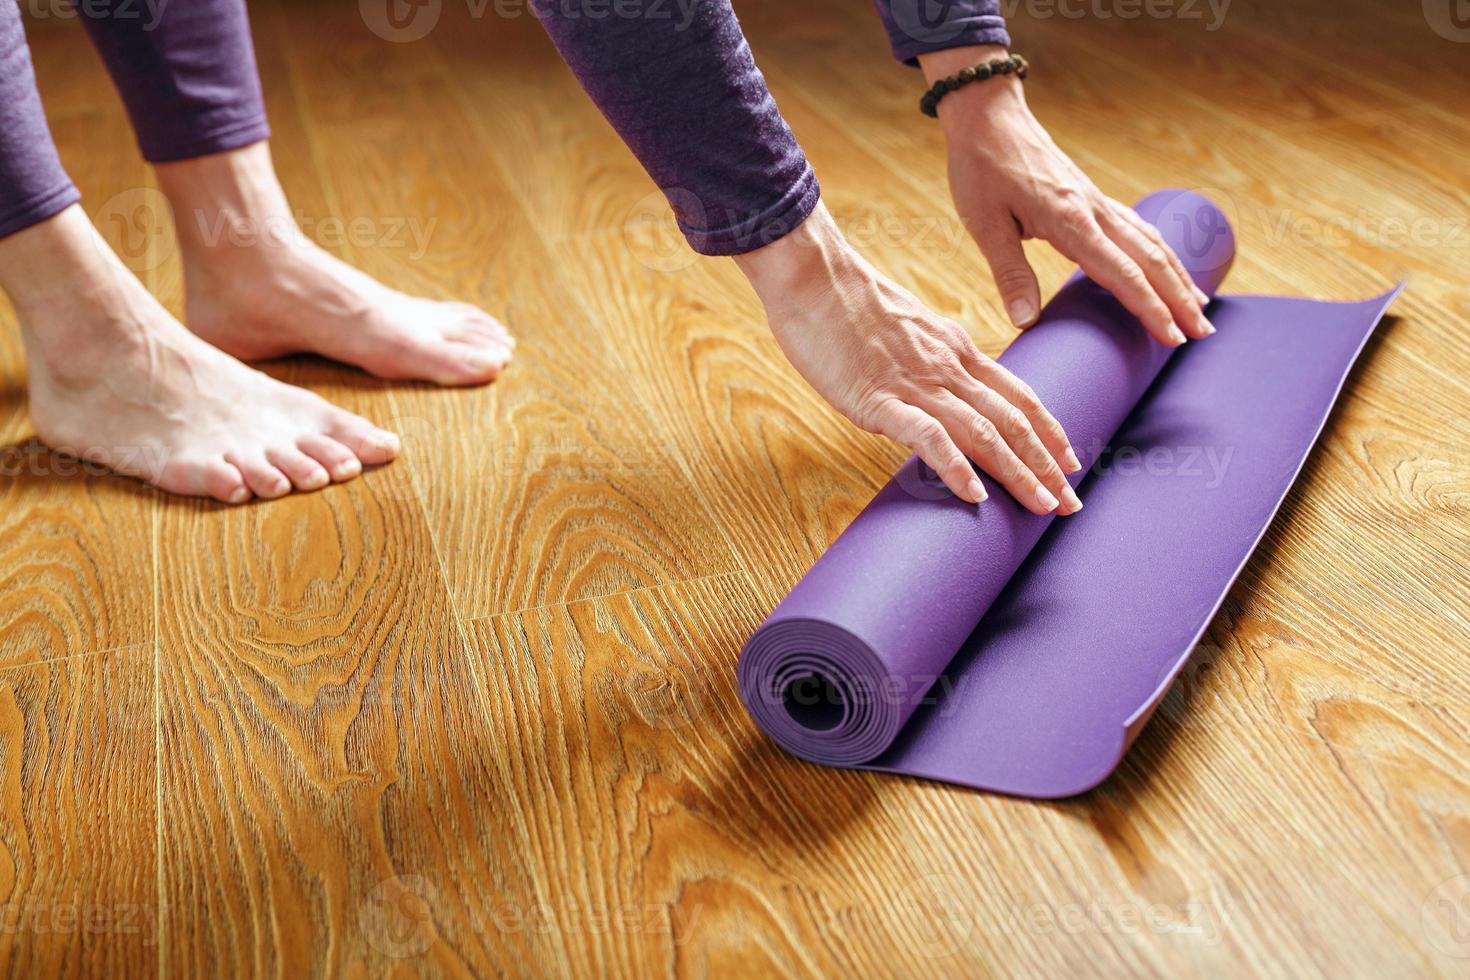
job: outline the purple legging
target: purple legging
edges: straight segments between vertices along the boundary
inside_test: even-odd
[[[265,139],[269,134],[243,0],[177,0],[156,6],[134,2],[116,3],[92,0],[78,7],[82,20],[122,94],[144,157],[151,162],[166,162],[221,152]],[[0,0],[0,238],[52,216],[81,197],[61,166],[42,111],[17,3]]]
[[[584,87],[665,192],[692,247],[709,255],[750,251],[789,232],[815,208],[819,190],[810,167],[768,92],[728,0],[643,0],[579,7],[578,0],[532,0],[533,9]],[[143,155],[153,163],[215,154],[264,139],[269,135],[243,0],[173,0],[157,5],[128,0],[89,0],[77,9],[125,100]],[[17,4],[0,0],[0,238],[56,214],[80,198],[57,157],[44,119]],[[972,44],[1009,42],[996,0],[874,0],[896,58],[909,62],[927,51]]]

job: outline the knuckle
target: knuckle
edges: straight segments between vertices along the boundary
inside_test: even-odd
[[[954,348],[961,349],[970,342],[970,335],[962,324],[953,320],[946,319],[940,322],[939,331],[941,337]]]
[[[1018,378],[1014,383],[1014,393],[1017,404],[1029,411],[1041,410],[1042,406],[1039,397],[1028,383]]]
[[[1008,441],[1024,439],[1032,434],[1031,424],[1024,414],[1017,409],[1011,408],[1002,412],[997,422],[998,429],[1006,436]]]
[[[1069,203],[1062,206],[1059,210],[1056,217],[1061,227],[1074,233],[1089,230],[1093,223],[1093,216],[1090,209],[1078,203]]]
[[[881,433],[886,427],[884,423],[889,403],[888,399],[872,394],[868,394],[857,399],[847,414],[849,419],[862,430],[872,433]]]
[[[954,378],[963,372],[963,368],[961,356],[953,346],[945,346],[934,353],[930,360],[931,366],[940,379],[947,381]]]
[[[991,421],[977,414],[970,423],[970,440],[977,453],[990,453],[996,450],[1004,443],[1000,433]]]
[[[1126,287],[1140,291],[1146,291],[1150,289],[1147,277],[1142,268],[1135,264],[1129,263],[1123,267],[1121,274]]]
[[[945,433],[941,424],[929,415],[914,422],[911,428],[911,437],[916,445],[931,448],[937,448],[943,445],[945,438]]]
[[[996,284],[1004,292],[1013,292],[1028,288],[1032,281],[1032,274],[1029,267],[1016,263],[1011,263],[992,270]]]
[[[1170,265],[1168,258],[1164,250],[1156,244],[1150,244],[1144,251],[1144,260],[1150,265],[1159,269],[1168,269]]]

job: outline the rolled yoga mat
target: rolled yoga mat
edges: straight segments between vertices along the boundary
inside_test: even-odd
[[[1110,774],[1167,691],[1272,519],[1322,428],[1354,361],[1399,289],[1363,302],[1337,303],[1261,296],[1215,296],[1235,254],[1234,236],[1221,210],[1198,193],[1160,191],[1139,202],[1138,213],[1158,227],[1207,294],[1217,334],[1173,351],[1156,342],[1108,293],[1077,273],[998,360],[1030,384],[1067,431],[1084,469],[1071,477],[1086,507],[1066,519],[1031,515],[982,473],[990,498],[977,507],[953,497],[916,457],[909,459],[747,641],[737,669],[741,696],[758,725],[785,750],[813,762],[915,775],[1017,795],[1052,798],[1086,792]]]

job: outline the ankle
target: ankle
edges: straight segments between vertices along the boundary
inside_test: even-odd
[[[270,250],[295,243],[303,236],[274,171],[267,142],[208,156],[158,165],[157,170],[160,186],[172,207],[183,261],[216,261],[223,257],[266,256]]]
[[[0,285],[10,298],[19,318],[26,320],[34,314],[62,305],[75,305],[106,289],[116,276],[130,274],[97,232],[79,205],[72,205],[50,218],[0,239]]]

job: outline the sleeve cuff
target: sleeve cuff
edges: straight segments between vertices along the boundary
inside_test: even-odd
[[[895,23],[887,24],[887,31],[894,58],[916,68],[918,55],[952,48],[979,45],[994,45],[1009,46],[1011,42],[1003,16],[983,15],[944,23],[907,25]]]
[[[708,229],[693,228],[681,222],[679,226],[691,247],[700,254],[711,256],[728,256],[746,253],[767,245],[789,234],[802,224],[815,208],[820,196],[820,187],[812,169],[807,165],[800,180],[774,204],[749,218],[723,227]]]

